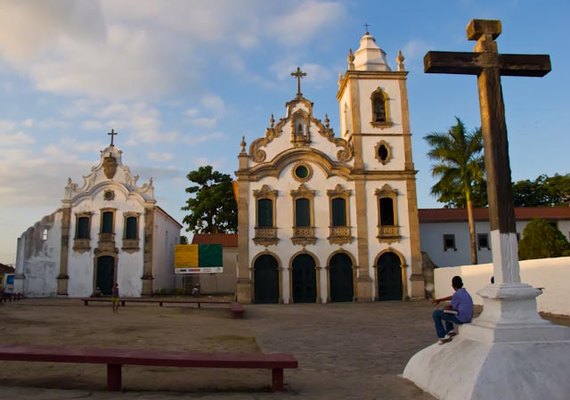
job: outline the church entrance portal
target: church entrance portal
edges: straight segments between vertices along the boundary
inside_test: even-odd
[[[97,266],[96,287],[98,287],[104,295],[111,295],[114,281],[115,260],[114,257],[108,256],[102,256],[97,259]]]
[[[378,261],[377,270],[378,268],[378,286],[379,300],[402,300],[403,295],[402,282],[402,275],[400,259],[396,253],[388,252],[381,255]]]
[[[340,253],[333,256],[330,261],[329,271],[330,277],[330,294],[331,302],[348,302],[353,301],[353,285],[352,266],[352,262],[348,254]]]
[[[254,299],[255,303],[262,303],[267,304],[278,303],[279,299],[279,287],[278,264],[276,259],[270,255],[262,255],[255,260],[254,267],[254,287],[255,295]]]
[[[316,275],[315,262],[313,258],[306,254],[300,254],[293,260],[292,269],[292,279],[293,299],[294,303],[315,303],[317,295],[316,290]]]

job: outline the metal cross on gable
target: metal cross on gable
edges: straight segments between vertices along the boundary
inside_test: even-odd
[[[368,35],[369,33],[369,26],[372,26],[367,23],[364,24],[366,31],[366,33],[364,34]]]
[[[424,69],[426,73],[444,73],[477,75],[481,118],[481,126],[484,142],[484,155],[487,178],[487,185],[489,208],[489,217],[492,245],[495,283],[520,283],[520,270],[518,262],[514,208],[512,201],[511,175],[509,162],[507,133],[500,75],[542,77],[551,71],[550,56],[543,55],[499,54],[495,40],[500,34],[502,29],[500,20],[474,20],[470,21],[467,27],[467,36],[469,40],[477,41],[473,52],[441,52],[429,51],[424,58]]]
[[[291,73],[291,77],[292,76],[296,77],[297,81],[297,88],[298,86],[297,95],[298,97],[302,97],[301,88],[301,79],[307,75],[306,73],[301,71],[300,66],[299,68],[298,66],[296,71]]]
[[[111,144],[109,145],[114,146],[114,136],[119,134],[113,130],[115,129],[113,129],[107,134],[111,136]]]

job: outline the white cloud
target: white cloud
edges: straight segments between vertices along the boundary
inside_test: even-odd
[[[420,39],[415,39],[407,42],[404,46],[402,51],[405,58],[409,61],[415,60],[419,58],[423,59],[423,58],[427,51],[429,51],[433,46],[426,42]]]
[[[192,124],[198,127],[207,128],[214,128],[217,124],[217,119],[215,118],[194,118],[190,120],[191,124]]]
[[[225,106],[224,102],[222,98],[216,95],[212,94],[208,94],[204,96],[203,96],[201,100],[202,105],[207,109],[212,112],[217,113],[223,113],[225,110]]]
[[[34,126],[34,120],[32,119],[27,119],[23,121],[22,124],[24,127],[29,128]]]
[[[284,45],[294,46],[311,40],[313,37],[322,32],[325,27],[332,25],[337,21],[341,19],[345,13],[344,6],[338,2],[322,2],[310,1],[301,3],[288,14],[273,18],[268,23],[269,34],[276,40]]]
[[[27,145],[34,144],[35,140],[30,136],[22,132],[18,132],[14,133],[0,133],[0,145],[4,146],[15,145]]]
[[[166,162],[171,160],[175,157],[172,153],[162,152],[150,152],[146,154],[148,158],[153,161],[157,161]]]
[[[211,133],[203,133],[205,134],[187,136],[184,138],[184,142],[190,144],[194,144],[194,145],[212,141],[218,141],[223,139],[227,139],[227,135],[222,132],[213,132]]]

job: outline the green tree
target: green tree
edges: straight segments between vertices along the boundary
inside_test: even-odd
[[[445,204],[467,209],[471,249],[471,263],[477,264],[477,252],[475,226],[473,214],[474,200],[474,192],[483,193],[485,169],[483,155],[483,141],[481,129],[479,128],[470,133],[467,132],[464,123],[456,117],[457,124],[444,133],[431,133],[423,137],[431,147],[427,157],[436,162],[432,167],[432,176],[440,179],[431,189],[431,194],[437,197],[439,201]],[[477,196],[479,201],[486,197],[486,190],[484,197],[481,193]]]
[[[532,220],[528,223],[523,232],[523,236],[519,243],[519,259],[523,260],[527,259],[531,259],[555,257],[566,256],[570,255],[570,244],[563,234],[552,224],[545,220],[540,218]]]
[[[554,176],[550,177],[546,175],[540,175],[534,181],[528,180],[523,180],[513,183],[513,202],[515,206],[520,207],[553,206],[565,206],[569,205],[570,199],[570,174],[562,175],[555,174]]]
[[[213,170],[212,166],[201,166],[196,170],[188,173],[187,178],[192,182],[196,184],[185,189],[190,196],[182,210],[189,211],[188,215],[184,217],[183,222],[189,226],[185,230],[197,233],[233,233],[237,231],[237,204],[233,193],[232,182],[232,178],[228,175]]]

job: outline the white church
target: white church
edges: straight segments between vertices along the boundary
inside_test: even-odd
[[[48,215],[24,232],[18,240],[15,277],[15,291],[30,297],[63,296],[78,297],[91,296],[98,290],[104,295],[110,295],[113,285],[117,282],[122,296],[133,296],[150,295],[159,289],[170,289],[175,287],[174,267],[174,245],[179,243],[181,225],[156,204],[152,179],[138,187],[137,178],[122,161],[122,152],[113,143],[115,133],[111,131],[111,145],[101,151],[100,160],[84,178],[81,186],[68,180],[60,208]]]
[[[313,114],[313,103],[301,93],[301,78],[305,75],[299,68],[292,75],[297,78],[297,94],[286,106],[285,115],[276,121],[272,114],[265,134],[251,143],[248,150],[243,140],[236,173],[238,198],[238,263],[236,296],[238,301],[244,303],[319,303],[351,301],[398,300],[424,297],[424,281],[420,248],[416,187],[416,173],[413,162],[404,58],[398,54],[396,71],[388,65],[385,52],[376,44],[374,37],[367,32],[360,40],[360,47],[348,56],[348,67],[344,75],[339,77],[337,98],[340,112],[340,135],[333,133],[327,114],[322,120]]]

